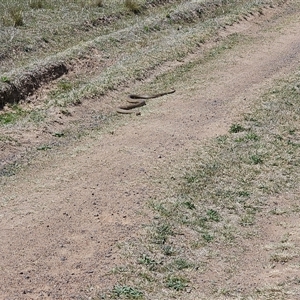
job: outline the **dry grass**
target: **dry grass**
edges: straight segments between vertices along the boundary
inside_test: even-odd
[[[51,102],[58,105],[64,106],[77,102],[84,97],[104,94],[109,90],[113,89],[124,83],[134,79],[141,80],[153,69],[167,60],[181,59],[189,53],[193,51],[217,32],[219,28],[238,19],[239,14],[244,14],[245,11],[257,11],[259,7],[255,1],[248,1],[244,0],[235,5],[231,2],[222,6],[226,11],[225,15],[220,14],[219,6],[210,6],[205,10],[206,6],[202,3],[184,3],[173,6],[171,11],[169,6],[153,8],[151,12],[156,14],[150,17],[144,14],[133,25],[128,21],[121,26],[128,25],[118,30],[100,36],[83,44],[77,45],[55,55],[39,61],[35,60],[34,65],[25,65],[27,75],[29,69],[33,74],[38,69],[42,70],[45,65],[55,64],[55,61],[61,60],[72,64],[72,58],[77,63],[78,54],[85,59],[86,55],[93,59],[90,55],[90,48],[97,49],[102,55],[100,64],[102,72],[86,80],[74,90],[60,94]],[[23,75],[24,69],[16,69],[12,72],[4,73],[5,77],[16,78]],[[26,54],[30,57],[37,51],[34,42],[24,48]],[[46,36],[38,43],[47,44],[47,48],[53,44],[53,37]],[[109,65],[109,61],[114,61],[114,65]],[[110,10],[105,4],[105,11]],[[46,49],[40,45],[38,49]],[[57,32],[58,38],[61,33]],[[77,34],[72,36],[81,37]],[[127,53],[125,58],[123,53]],[[168,13],[166,18],[166,10]]]
[[[29,5],[30,8],[35,9],[39,9],[46,8],[46,4],[44,0],[30,0]]]
[[[121,282],[101,297],[121,298],[180,299],[192,296],[191,290],[196,277],[207,273],[219,255],[220,247],[228,253],[236,248],[241,238],[254,236],[258,215],[266,212],[266,200],[269,196],[289,190],[293,191],[299,184],[299,93],[297,88],[300,78],[295,76],[272,90],[261,98],[253,112],[231,126],[228,134],[220,137],[200,150],[191,163],[193,171],[182,175],[176,197],[151,201],[150,206],[156,216],[155,222],[148,227],[142,240],[135,240],[124,248],[129,256],[129,265],[113,271]],[[27,1],[19,1],[20,10],[26,17],[26,28],[15,28],[16,21],[9,23],[9,9],[17,4],[13,1],[3,1],[0,12],[5,28],[1,28],[0,49],[8,58],[2,70],[6,72],[1,78],[1,84],[5,85],[24,71],[8,71],[12,65],[9,61],[15,58],[9,54],[12,49],[17,49],[20,65],[25,64],[24,69],[40,67],[42,61],[68,60],[84,58],[95,50],[99,58],[100,72],[76,81],[60,80],[48,96],[45,106],[58,105],[68,114],[67,106],[87,97],[103,94],[127,82],[145,77],[154,69],[166,61],[183,58],[216,33],[221,26],[232,24],[243,13],[261,9],[257,1],[238,1],[234,0],[204,11],[202,3],[182,1],[162,8],[153,8],[150,13],[113,21],[112,25],[93,27],[93,22],[112,15],[119,16],[124,9],[124,1],[108,1],[103,5],[102,1],[90,1],[84,10],[81,4],[73,1],[53,1],[50,6],[43,7],[43,1],[31,1],[29,7]],[[32,116],[28,112],[24,113],[20,107],[14,106],[10,112],[1,116],[0,124],[15,123],[18,118]],[[294,258],[294,253],[288,249],[276,248],[269,259],[273,262],[283,263]],[[205,292],[206,299],[226,297],[231,290],[224,288],[217,289],[213,286]],[[223,44],[210,52],[206,59],[212,59],[237,41],[239,36],[232,36],[227,45]],[[227,255],[228,274],[236,272],[233,258]],[[188,65],[176,71],[184,72],[196,65]],[[32,57],[46,57],[30,65]],[[42,9],[50,9],[53,13],[50,18]],[[79,39],[86,40],[85,44],[77,45]],[[275,290],[275,295],[282,295],[282,290]],[[49,58],[49,53],[62,52]],[[169,83],[180,76],[171,76]],[[33,115],[39,119],[44,113]],[[70,27],[77,34],[70,34]],[[37,28],[36,23],[44,25]],[[269,290],[263,293],[273,293]]]
[[[240,299],[285,299],[289,293],[296,293],[294,281],[257,288],[243,293],[235,291],[235,287],[227,284],[225,279],[215,287],[205,284],[206,290],[197,285],[197,278],[208,278],[216,262],[223,264],[227,274],[238,274],[243,258],[245,246],[254,237],[260,238],[261,224],[275,214],[269,207],[268,198],[288,192],[296,195],[300,182],[299,169],[300,145],[300,111],[299,107],[300,95],[296,87],[300,80],[299,73],[291,78],[280,81],[257,101],[252,113],[247,114],[238,123],[232,124],[227,135],[221,136],[200,149],[193,159],[185,163],[194,171],[182,175],[181,181],[166,182],[169,189],[177,190],[177,196],[165,199],[154,199],[149,203],[155,215],[155,222],[147,228],[145,236],[138,240],[123,245],[129,264],[116,274],[121,285],[134,287],[142,293],[146,299],[227,299],[226,297],[243,297]],[[299,254],[295,242],[290,241],[290,235],[283,239],[266,247],[270,264],[284,264],[294,261]],[[287,215],[296,217],[300,210],[290,208],[292,200],[279,216]],[[101,295],[105,298],[112,294],[107,291]],[[298,269],[295,261],[294,268]],[[176,173],[176,179],[180,174]]]
[[[135,0],[125,0],[124,4],[127,9],[132,12],[136,14],[140,13],[142,9],[142,4]]]

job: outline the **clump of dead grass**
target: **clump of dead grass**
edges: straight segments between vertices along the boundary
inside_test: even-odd
[[[2,15],[2,24],[5,26],[10,26],[19,27],[24,25],[23,13],[23,9],[21,7],[17,6],[13,6],[8,9],[6,14]]]
[[[104,1],[102,0],[91,0],[87,1],[82,1],[81,4],[82,7],[103,7],[104,5]]]
[[[142,4],[136,0],[125,0],[124,4],[126,8],[127,9],[132,12],[136,14],[139,14],[141,12],[142,8]]]

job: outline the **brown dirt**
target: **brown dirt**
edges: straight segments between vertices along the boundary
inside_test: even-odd
[[[176,94],[149,101],[141,116],[119,116],[102,131],[48,151],[37,154],[27,167],[22,168],[16,175],[2,178],[1,193],[0,236],[1,240],[0,285],[0,299],[79,299],[80,295],[92,295],[92,290],[111,287],[115,282],[114,276],[108,272],[123,261],[119,254],[118,243],[138,234],[141,226],[152,219],[146,205],[147,200],[164,190],[155,178],[163,177],[162,170],[170,170],[171,166],[182,165],[183,160],[195,151],[206,139],[228,132],[229,126],[241,111],[246,111],[255,97],[272,84],[273,80],[295,71],[300,59],[300,17],[286,6],[259,19],[255,18],[226,29],[228,35],[238,31],[252,42],[243,42],[185,75],[176,85]],[[264,248],[249,250],[245,262],[248,266],[241,275],[239,283],[246,290],[248,285],[266,283],[281,279],[289,272],[288,268],[276,269],[272,274],[261,271],[260,264],[264,259]],[[82,117],[87,112],[113,111],[119,98],[123,99],[129,89],[112,93],[100,102],[95,99],[74,108],[73,115]],[[52,127],[39,132],[42,138],[51,132],[59,131],[60,125],[54,117]],[[299,226],[294,219],[285,219],[287,223],[294,228],[295,240],[299,240]],[[276,222],[271,220],[262,226],[267,235],[271,236]],[[136,83],[130,90],[141,90],[143,83]],[[191,299],[199,299],[202,291],[195,295],[190,295]],[[185,59],[185,63],[196,58],[194,54]],[[34,144],[33,138],[28,140],[28,145]],[[2,153],[7,153],[4,145]],[[250,257],[254,257],[255,265]],[[283,233],[277,231],[278,236]]]

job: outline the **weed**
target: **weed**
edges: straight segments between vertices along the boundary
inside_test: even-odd
[[[186,175],[186,178],[185,176],[187,183],[195,183],[198,179],[199,178],[195,175]]]
[[[129,268],[125,266],[118,266],[116,267],[111,270],[111,274],[116,274],[127,273],[129,272]]]
[[[253,132],[250,132],[246,134],[245,139],[247,140],[254,141],[258,141],[259,139],[258,135]]]
[[[188,261],[184,259],[178,259],[173,262],[175,263],[173,263],[176,268],[176,269],[181,270],[189,268],[193,266],[193,264],[192,264]]]
[[[240,224],[243,226],[250,226],[254,224],[255,216],[252,212],[248,211],[241,217],[240,222]]]
[[[54,135],[52,136],[57,137],[63,137],[65,134],[61,132],[57,132],[52,134]]]
[[[212,242],[214,238],[212,235],[207,232],[205,232],[201,235],[204,241],[210,243],[208,242]]]
[[[20,118],[25,116],[26,114],[27,116],[27,112],[25,111],[17,105],[13,105],[11,108],[12,110],[11,112],[7,112],[7,113],[0,114],[0,124],[12,124],[18,121]]]
[[[296,131],[296,129],[294,128],[290,129],[289,128],[288,132],[290,135],[294,135]]]
[[[220,221],[220,216],[218,212],[212,209],[211,209],[207,211],[207,216],[208,214],[209,220],[210,220],[218,222]]]
[[[208,229],[208,223],[207,225],[208,219],[207,217],[197,216],[196,217],[193,223],[194,226],[196,226],[196,225],[201,228],[204,229]]]
[[[242,190],[238,191],[237,195],[238,193],[238,196],[243,197],[249,197],[250,193],[247,191]]]
[[[236,133],[240,132],[245,131],[245,129],[242,125],[238,124],[232,124],[230,127],[229,132],[232,133]]]
[[[10,83],[10,79],[6,76],[3,76],[0,78],[1,82],[6,83]]]
[[[42,111],[38,110],[33,110],[35,111],[31,111],[29,115],[30,116],[30,120],[36,123],[41,122],[45,119],[45,115]]]
[[[253,132],[249,132],[251,133],[247,133],[245,136],[237,138],[235,141],[241,143],[249,141],[257,141],[259,140],[259,136],[255,133]]]
[[[166,208],[165,207],[162,203],[155,204],[157,203],[152,203],[152,208],[160,213],[161,216],[165,216],[167,217],[171,215],[171,211]]]
[[[223,136],[218,136],[216,139],[216,140],[219,144],[223,144],[227,141],[228,137],[227,135],[221,135]]]
[[[164,245],[162,248],[163,254],[166,256],[172,256],[176,255],[176,251],[172,246],[168,245]]]
[[[250,160],[253,164],[257,165],[255,164],[261,164],[263,163],[263,159],[261,155],[255,154],[250,156]]]
[[[181,291],[185,289],[188,285],[187,282],[188,282],[185,278],[181,277],[173,276],[169,276],[166,280],[166,287],[173,289],[177,291]]]
[[[60,111],[63,115],[67,116],[71,116],[73,114],[67,109],[61,109]]]
[[[155,229],[154,240],[153,238],[154,243],[159,244],[163,244],[166,242],[169,235],[173,235],[174,233],[171,226],[168,224],[159,224]]]
[[[128,299],[139,299],[143,297],[143,293],[137,289],[133,287],[127,286],[115,286],[112,290],[112,295],[116,297],[124,297]]]
[[[51,147],[47,145],[43,145],[38,147],[37,146],[37,150],[43,151],[51,149]]]
[[[270,260],[277,263],[281,263],[283,264],[293,259],[294,257],[294,256],[288,253],[275,253],[271,255],[271,259]]]
[[[63,91],[66,92],[64,91],[69,91],[73,88],[73,84],[69,81],[65,80],[62,80],[58,82],[57,87],[58,89]]]
[[[58,82],[56,88],[54,89],[50,92],[50,96],[53,98],[57,98],[62,97],[64,93],[67,93],[71,91],[74,87],[74,83],[71,82],[71,81],[63,79]]]
[[[185,201],[187,202],[184,202],[181,204],[191,210],[197,209],[196,208],[196,206],[190,201]]]
[[[144,254],[142,256],[138,261],[140,265],[141,264],[148,266],[151,271],[155,270],[158,264],[155,260]]]

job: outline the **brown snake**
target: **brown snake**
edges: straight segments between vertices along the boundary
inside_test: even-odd
[[[121,106],[117,108],[117,112],[123,114],[129,114],[133,113],[132,109],[146,105],[146,104],[145,100],[148,99],[157,98],[165,95],[174,93],[175,91],[176,90],[171,90],[171,91],[160,93],[152,95],[140,95],[130,94],[129,97],[130,99],[127,101],[132,104],[130,104],[123,106]]]

